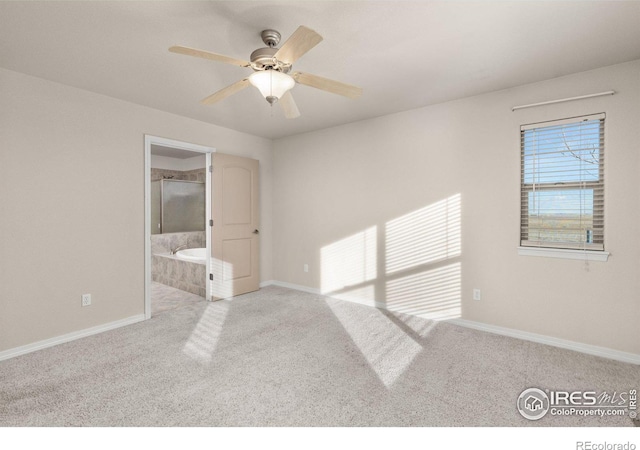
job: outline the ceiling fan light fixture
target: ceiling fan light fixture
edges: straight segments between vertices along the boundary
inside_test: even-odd
[[[275,103],[278,100],[289,90],[294,87],[295,83],[294,79],[290,76],[279,71],[270,69],[270,70],[259,71],[255,72],[249,76],[249,82],[258,89],[266,100],[271,104]]]

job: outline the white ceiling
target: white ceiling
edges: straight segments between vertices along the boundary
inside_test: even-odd
[[[400,2],[344,1],[310,2],[172,2],[43,2],[0,2],[0,67],[2,67],[256,135],[274,138],[300,133],[533,82],[640,58],[640,1],[620,1]],[[365,93],[356,101],[297,84],[292,92],[303,116],[287,121],[277,106],[272,110],[254,87],[245,90],[213,106],[202,106],[199,100],[247,75],[251,70],[167,52],[168,47],[176,44],[208,50],[246,60],[254,49],[263,46],[259,33],[265,28],[279,29],[284,40],[301,24],[320,32],[325,40],[295,63],[294,69],[361,86]]]

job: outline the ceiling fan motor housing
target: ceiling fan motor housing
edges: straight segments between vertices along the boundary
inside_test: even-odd
[[[278,49],[274,47],[263,47],[265,48],[260,48],[251,53],[250,59],[252,68],[255,70],[263,70],[274,69],[285,73],[289,72],[291,65],[289,65],[277,60],[274,56],[277,53]]]

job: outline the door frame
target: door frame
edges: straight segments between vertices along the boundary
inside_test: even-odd
[[[204,153],[206,157],[206,171],[205,200],[206,204],[205,223],[206,253],[206,274],[211,273],[211,236],[209,222],[212,218],[211,201],[211,174],[210,169],[212,162],[211,158],[216,148],[145,134],[144,139],[144,213],[144,246],[145,250],[144,267],[144,309],[145,319],[151,318],[151,194],[151,144],[196,152]],[[207,301],[211,299],[211,284],[208,279],[205,281]]]

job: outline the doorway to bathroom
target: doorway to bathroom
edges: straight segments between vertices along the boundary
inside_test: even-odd
[[[155,310],[171,306],[171,301],[163,303],[164,299],[179,292],[188,302],[211,298],[211,285],[208,281],[208,276],[211,272],[211,234],[209,230],[212,217],[212,179],[210,170],[214,148],[153,136],[145,135],[145,318],[150,318],[152,314],[152,295]]]

